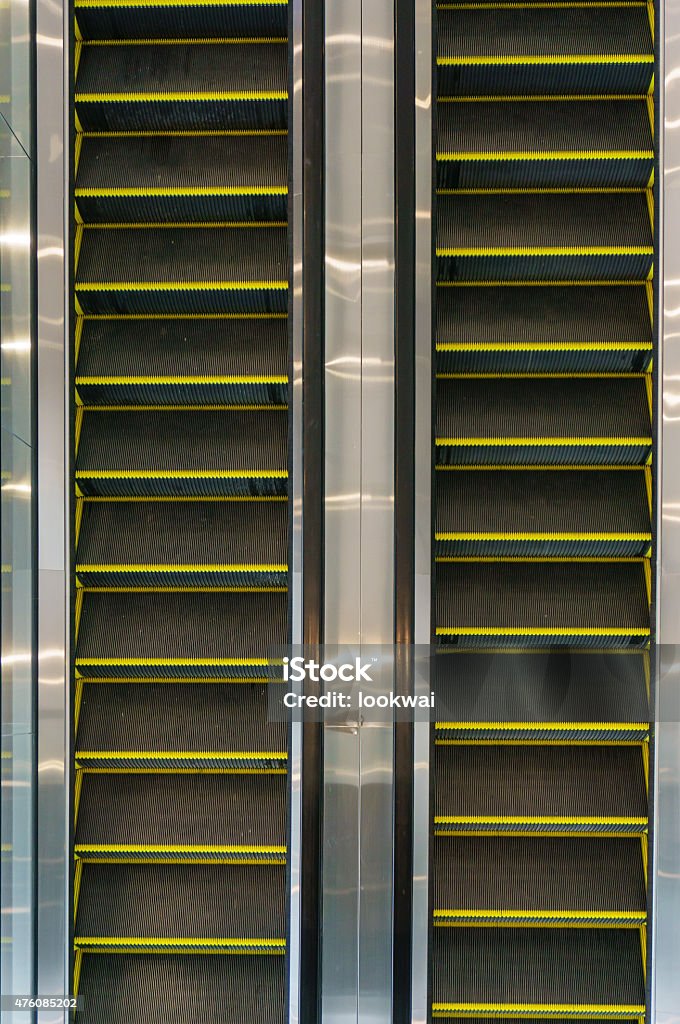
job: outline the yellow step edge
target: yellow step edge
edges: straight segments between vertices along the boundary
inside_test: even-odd
[[[138,7],[191,7],[216,6],[216,0],[75,0],[75,8],[88,9]],[[288,0],[219,0],[219,6],[229,8],[264,6],[275,7],[287,7]]]
[[[573,279],[567,280],[554,278],[550,280],[509,280],[505,279],[487,280],[453,281],[436,281],[436,287],[441,288],[476,287],[487,287],[491,288],[510,287],[608,287],[612,286],[627,287],[639,287],[644,286],[645,282],[640,280],[628,279],[577,280]]]
[[[432,1016],[466,1015],[473,1016],[481,1014],[491,1015],[496,1014],[520,1014],[524,1016],[537,1012],[542,1017],[551,1017],[561,1014],[572,1016],[583,1014],[591,1015],[598,1014],[603,1015],[611,1019],[625,1015],[633,1017],[644,1017],[645,1006],[636,1004],[565,1004],[543,1003],[443,1003],[432,1003]]]
[[[203,376],[127,376],[123,375],[115,376],[76,376],[75,381],[76,386],[91,385],[183,385],[256,384],[288,384],[288,377],[284,375],[209,375]],[[233,405],[219,408],[248,408],[267,409],[273,406],[237,406]],[[273,408],[281,409],[287,406],[278,405]]]
[[[288,195],[288,187],[215,187],[133,187],[111,188],[75,188],[75,197],[111,198],[120,197],[183,197],[216,196],[269,196]]]
[[[435,922],[444,918],[471,920],[486,918],[491,918],[497,921],[507,920],[508,923],[533,919],[542,920],[549,922],[569,920],[579,923],[597,920],[608,922],[615,922],[624,920],[635,926],[646,921],[646,912],[614,911],[549,911],[541,910],[531,911],[435,909],[432,914]]]
[[[287,768],[242,768],[210,767],[195,768],[175,767],[171,768],[158,766],[150,767],[98,767],[88,766],[77,768],[77,774],[83,774],[92,775],[96,774],[115,775],[220,775],[287,775]],[[252,682],[249,678],[243,681]],[[145,678],[139,682],[147,682]]]
[[[524,247],[517,247],[467,247],[463,248],[437,247],[436,252],[437,257],[462,257],[551,256],[578,256],[651,255],[655,254],[652,246],[566,246]]]
[[[610,472],[614,471],[627,472],[643,472],[647,468],[643,465],[636,465],[564,464],[560,465],[548,464],[539,465],[533,464],[488,464],[490,465],[435,465],[436,472],[491,472],[500,470],[542,472],[568,472],[575,471]]]
[[[85,408],[86,412],[95,414],[101,412],[125,412],[202,411],[274,412],[286,411],[288,407],[285,403],[275,404],[231,403],[227,404],[155,404],[151,405],[137,404],[132,405],[120,404],[112,405],[108,404],[92,405]]]
[[[652,342],[642,342],[638,343],[630,342],[611,343],[593,342],[569,343],[560,343],[492,342],[488,343],[466,342],[437,342],[435,347],[437,352],[471,351],[469,352],[490,351],[505,352],[543,351],[547,352],[560,351],[624,351],[653,350]]]
[[[94,593],[187,593],[286,593],[288,589],[286,585],[276,586],[215,586],[205,585],[183,586],[160,586],[95,586],[79,587],[80,592],[89,594]]]
[[[553,533],[545,532],[535,533],[511,532],[507,533],[481,532],[470,533],[460,532],[435,532],[435,541],[543,541],[547,542],[568,541],[605,541],[609,542],[628,541],[644,541],[651,540],[651,532],[639,533],[563,533],[557,532]]]
[[[437,556],[434,562],[443,564],[456,563],[523,563],[527,564],[544,563],[556,564],[561,563],[591,563],[600,564],[623,563],[634,563],[643,564],[649,561],[642,556],[624,556],[614,557],[592,556],[532,556],[528,555],[508,556]]]
[[[602,160],[654,159],[654,150],[557,150],[553,151],[537,150],[529,151],[468,151],[456,152],[443,150],[436,153],[436,160],[442,162],[476,162],[529,161],[578,160],[591,161]],[[583,191],[583,189],[564,189],[540,190],[558,192]],[[611,191],[624,191],[619,189],[601,189],[593,188],[587,190],[592,192]],[[641,189],[629,189],[625,191],[641,191]],[[521,191],[538,191],[534,189],[525,189]]]
[[[435,193],[439,196],[480,195],[534,195],[595,194],[599,195],[616,194],[642,194],[648,191],[644,186],[633,187],[496,187],[457,188],[437,188]]]
[[[80,133],[82,138],[135,138],[158,137],[175,137],[266,136],[288,136],[288,129],[234,129],[212,130],[189,129],[181,130],[153,130],[139,130],[121,131],[113,130],[105,131],[87,130]],[[214,0],[206,0],[207,4],[214,6]],[[123,6],[117,0],[111,6]],[[133,0],[133,6],[138,5],[137,0]],[[150,6],[153,0],[148,4],[144,4],[139,6]]]
[[[76,282],[75,286],[76,292],[127,291],[178,291],[182,292],[193,291],[249,291],[262,290],[276,291],[287,290],[288,285],[287,281],[256,281],[240,282],[236,281],[218,282],[203,281],[189,282],[184,281],[170,282],[105,282],[92,283]]]
[[[654,64],[654,53],[644,54],[622,54],[576,54],[554,55],[493,56],[483,57],[437,57],[437,67],[483,66],[494,66],[559,65],[573,64],[577,65],[624,64]]]
[[[81,103],[143,103],[192,102],[287,101],[288,97],[287,91],[222,91],[187,93],[182,91],[150,93],[141,92],[119,93],[76,93],[74,99],[76,104]],[[162,41],[145,40],[143,44],[156,45],[169,41]],[[116,40],[114,45],[119,45],[122,41]],[[185,39],[177,42],[187,42]]]
[[[235,496],[228,495],[224,496],[160,496],[85,496],[79,499],[81,502],[89,504],[120,502],[210,502],[220,502],[224,503],[235,502],[270,502],[287,503],[289,499],[284,495],[258,496],[241,495]]]
[[[89,760],[116,759],[123,759],[170,760],[174,759],[191,760],[205,760],[209,759],[224,760],[244,759],[253,760],[287,760],[287,753],[283,751],[239,751],[173,752],[140,751],[136,750],[126,751],[75,751],[75,760],[81,762]]]
[[[467,438],[437,437],[434,442],[438,446],[455,446],[459,447],[482,446],[525,446],[529,447],[564,446],[647,446],[652,444],[651,436],[645,437],[613,437],[609,438],[587,437],[547,438],[498,437],[492,438]]]
[[[235,479],[244,478],[285,479],[289,474],[284,470],[241,470],[224,470],[220,471],[202,470],[171,471],[151,470],[125,471],[109,470],[77,470],[75,474],[76,479]]]
[[[181,572],[249,572],[253,573],[276,572],[287,572],[288,568],[287,564],[206,564],[202,565],[180,564],[176,565],[162,564],[158,565],[128,564],[102,564],[98,565],[88,564],[76,564],[75,573],[108,573],[136,572],[145,573],[156,572],[160,573]]]
[[[483,371],[479,372],[452,372],[440,373],[436,375],[437,379],[455,380],[482,379],[492,380],[517,379],[524,380],[583,379],[587,380],[598,379],[618,380],[623,379],[638,379],[646,382],[650,376],[643,371],[629,372],[630,371],[618,372],[605,371],[599,372],[549,372],[544,371],[528,372],[515,371],[507,372],[494,372]]]
[[[587,636],[615,637],[620,636],[650,636],[650,628],[592,628],[588,627],[578,628],[521,627],[511,628],[503,627],[439,626],[435,629],[438,636],[468,635],[473,636],[570,636],[576,637]]]
[[[139,658],[76,658],[75,666],[105,666],[109,665],[123,667],[129,666],[150,667],[159,666],[157,667],[187,666],[206,667],[237,666],[244,667],[273,665],[277,663],[266,659],[244,658],[226,658],[222,659],[210,658]]]
[[[288,313],[262,313],[252,312],[250,313],[191,313],[105,314],[88,313],[79,318],[88,321],[130,321],[201,320],[288,320]]]
[[[604,816],[600,817],[588,816],[579,817],[566,816],[434,816],[434,825],[453,824],[477,824],[560,825],[633,826],[639,825],[648,826],[648,817]]]
[[[151,947],[170,949],[181,948],[203,948],[207,946],[215,948],[245,948],[256,947],[285,949],[286,939],[250,938],[208,938],[204,939],[190,938],[185,939],[173,938],[162,938],[95,937],[75,936],[74,941],[75,946],[85,951],[94,947],[106,948],[111,946],[128,947],[143,949]]]
[[[502,730],[509,731],[525,730],[538,731],[569,731],[573,730],[586,731],[600,731],[604,730],[619,731],[623,730],[628,731],[635,730],[647,733],[649,729],[649,723],[605,722],[601,723],[575,722],[554,723],[532,722],[460,722],[436,721],[434,725],[436,730],[447,729],[460,729],[470,731]]]
[[[253,854],[287,854],[287,847],[283,845],[259,845],[255,844],[247,845],[222,844],[218,845],[186,844],[171,844],[167,845],[151,844],[75,844],[75,851],[78,856],[91,853],[135,853],[139,854],[154,853],[161,854],[166,852],[172,854],[216,854],[227,853],[234,854],[238,853]]]

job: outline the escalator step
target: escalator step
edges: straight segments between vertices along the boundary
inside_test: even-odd
[[[234,955],[229,959],[229,971],[220,956],[195,954],[150,954],[144,955],[101,954],[83,956],[79,990],[84,1002],[83,1019],[89,1024],[166,1024],[171,1020],[181,1020],[183,1024],[236,1024],[257,1020],[259,1024],[286,1024],[285,987],[286,966],[283,957]]]
[[[647,187],[654,164],[653,141],[647,106],[645,100],[603,100],[503,101],[490,100],[469,102],[445,103],[438,106],[437,184],[439,188],[534,188],[596,186]]]
[[[472,286],[438,289],[436,341],[438,372],[464,373],[469,372],[638,372],[646,370],[652,357],[652,326],[646,286],[640,284],[619,286],[544,286],[504,287]]]
[[[88,222],[118,222],[173,221],[285,220],[287,211],[287,138],[285,134],[200,135],[187,133],[178,135],[122,136],[84,136],[74,192],[80,215]]]
[[[259,317],[161,318],[84,318],[76,372],[76,386],[83,404],[197,404],[285,404],[287,400],[287,321],[285,315]]]
[[[653,77],[654,47],[646,6],[601,5],[593,8],[564,4],[549,8],[532,4],[497,6],[442,7],[438,11],[438,52],[437,59],[439,96],[498,95],[646,94]]]
[[[285,127],[287,110],[287,40],[263,41],[219,39],[211,42],[134,42],[126,44],[83,44],[75,90],[76,113],[82,130],[95,131],[268,129]]]
[[[652,446],[649,404],[644,376],[636,377],[570,378],[512,378],[443,379],[438,382],[436,436],[438,465],[624,464],[632,465],[645,463]]]
[[[580,836],[576,837],[463,836],[438,838],[433,845],[434,898],[434,924],[496,924],[502,926],[517,924],[558,923],[575,926],[586,924],[638,927],[646,921],[646,890],[641,840],[637,837],[627,839]]]
[[[279,313],[287,311],[287,271],[286,225],[270,226],[264,223],[257,226],[163,226],[115,227],[90,226],[84,228],[76,275],[76,295],[82,312],[100,314],[198,312]]]
[[[434,819],[436,833],[477,831],[544,832],[644,833],[647,827],[647,801],[642,750],[641,746],[499,745],[438,746],[434,763]]]
[[[507,470],[440,472],[436,474],[436,554],[440,556],[589,556],[635,556],[645,554],[651,543],[650,505],[644,472],[617,470]]]
[[[253,592],[215,591],[104,591],[85,592],[77,641],[76,669],[90,676],[216,676],[264,676],[273,647],[282,647],[286,641],[286,593],[278,591]]]
[[[453,193],[440,196],[437,203],[437,281],[476,280],[638,280],[647,278],[653,262],[653,243],[648,204],[644,191],[632,192],[593,192],[469,194]]]
[[[643,561],[521,561],[443,562],[438,565],[436,584],[436,632],[440,641],[466,646],[490,646],[507,644],[518,646],[573,644],[599,647],[647,644],[650,631],[649,606]]]
[[[287,502],[278,500],[264,501],[88,501],[84,505],[76,562],[76,577],[82,585],[124,586],[179,585],[285,586],[287,582]]]
[[[236,685],[225,683],[93,683],[84,684],[78,726],[75,757],[78,765],[86,767],[217,767],[266,771],[286,769],[287,734],[285,724],[267,721],[268,701],[266,684]]]
[[[285,865],[159,864],[89,864],[84,865],[77,909],[74,943],[77,949],[103,951],[131,949],[175,951],[210,950],[214,952],[281,953],[285,952]],[[217,892],[224,894],[222,899],[214,898]]]
[[[272,495],[285,493],[287,477],[287,409],[194,409],[89,409],[84,414],[76,466],[76,482],[82,493],[93,495],[215,494],[228,495]]]
[[[133,39],[156,38],[161,24],[164,39],[205,39],[255,36],[276,37],[286,36],[288,29],[288,0],[263,0],[259,4],[248,0],[212,0],[184,0],[180,3],[172,0],[154,0],[153,4],[145,0],[127,0],[123,3],[118,0],[74,0],[75,14],[82,36],[88,39]]]
[[[634,929],[572,928],[437,928],[432,939],[433,973],[433,1014],[445,1016],[468,1012],[491,1012],[500,1016],[536,1012],[542,1016],[566,1014],[599,1018],[610,1015],[632,1017],[644,1015],[645,987],[640,937]]]
[[[494,738],[508,742],[520,739],[567,739],[593,742],[605,740],[625,741],[645,739],[648,734],[649,705],[647,693],[649,667],[647,652],[620,652],[553,650],[549,651],[463,652],[448,649],[433,659],[431,680],[437,710],[436,737],[439,743]]]
[[[113,859],[123,861],[179,859],[194,860],[285,860],[286,832],[286,778],[282,775],[200,772],[84,772],[78,811],[75,844],[76,855],[83,860]]]

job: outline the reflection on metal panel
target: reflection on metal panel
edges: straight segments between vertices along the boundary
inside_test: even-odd
[[[37,143],[38,367],[38,614],[39,618],[38,655],[38,991],[42,994],[62,995],[70,991],[68,937],[68,778],[66,765],[68,745],[68,677],[66,668],[68,647],[68,600],[66,576],[67,529],[66,452],[68,422],[66,415],[66,281],[66,171],[67,149],[65,127],[66,38],[64,20],[69,7],[46,0],[36,0],[37,49]],[[62,1010],[41,1010],[37,1016],[41,1024],[57,1024],[65,1019]]]
[[[680,839],[680,578],[680,348],[680,250],[676,242],[680,225],[680,1],[667,0],[660,10],[661,63],[664,85],[661,95],[662,140],[661,161],[663,176],[661,223],[662,323],[659,372],[661,391],[659,510],[658,614],[659,666],[656,719],[654,892],[653,1024],[676,1024],[680,1019],[680,978],[677,967],[680,960]]]

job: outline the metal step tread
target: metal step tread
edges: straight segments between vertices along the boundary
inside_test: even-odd
[[[585,724],[593,727],[583,734],[605,735],[614,730],[626,731],[626,726],[646,724],[650,715],[647,688],[649,668],[646,652],[552,651],[482,652],[447,651],[438,654],[432,661],[432,686],[434,690],[438,735],[454,734],[468,726],[476,732],[485,732],[492,728],[513,725],[527,733],[541,731],[560,737],[572,734]]]
[[[438,838],[433,845],[433,899],[435,924],[466,922],[516,924],[560,921],[567,924],[606,923],[639,927],[646,920],[646,888],[641,841],[637,836],[629,839],[593,837],[462,836]]]
[[[256,288],[286,290],[288,279],[286,225],[270,226],[261,224],[249,227],[228,225],[209,226],[199,225],[116,227],[89,226],[84,228],[76,275],[76,291],[152,291],[159,288],[174,290],[228,288],[235,290]]]
[[[639,933],[632,929],[526,928],[437,928],[432,939],[432,1010],[510,1013],[540,1008],[541,1013],[598,1016],[617,1011],[635,1016],[644,1014],[645,984]]]
[[[77,199],[82,196],[143,195],[198,195],[287,193],[287,138],[285,134],[256,134],[216,135],[187,133],[179,135],[123,136],[84,136],[77,172],[75,194]]]
[[[543,159],[550,154],[556,159],[565,159],[576,154],[585,154],[590,160],[597,156],[615,158],[626,156],[653,157],[653,142],[647,106],[644,100],[593,100],[511,101],[498,102],[489,100],[441,104],[437,112],[437,160],[491,157],[505,160],[520,159],[538,155]]]
[[[236,40],[230,43],[224,40],[165,43],[156,41],[126,44],[84,44],[79,64],[75,90],[76,109],[82,103],[121,99],[147,101],[153,98],[163,100],[218,99],[222,98],[252,100],[285,99],[287,95],[287,45],[285,38],[275,41]]]
[[[198,949],[205,947],[227,952],[233,949],[242,952],[283,952],[285,945],[285,865],[163,864],[87,864],[83,866],[75,926],[75,946],[84,950],[133,947],[176,948],[183,945]]]
[[[203,762],[244,765],[265,770],[273,765],[286,767],[287,735],[286,724],[268,721],[268,697],[266,684],[194,683],[92,683],[84,684],[77,731],[75,758],[80,766],[107,764],[113,766],[187,764],[196,763],[199,768]]]
[[[503,377],[443,379],[437,385],[436,434],[438,445],[450,439],[453,443],[480,440],[502,443],[518,439],[530,443],[554,439],[571,440],[576,444],[591,439],[611,440],[643,439],[651,444],[650,409],[644,377],[612,377],[558,378]]]
[[[262,857],[286,854],[286,803],[287,781],[285,775],[236,774],[221,772],[84,772],[78,811],[75,844],[76,855],[83,860],[107,858],[123,860],[158,859],[222,859],[226,857]]]
[[[513,828],[519,831],[643,831],[647,821],[647,799],[642,749],[638,746],[504,745],[470,745],[438,747],[434,761],[434,828],[475,827]]]
[[[221,957],[210,954],[151,954],[131,955],[117,953],[84,956],[80,976],[79,992],[84,1000],[83,1018],[87,1024],[241,1024],[245,1020],[256,1020],[261,1024],[286,1024],[285,1001],[286,969],[285,958],[281,956],[230,956],[228,971]]]
[[[162,569],[239,567],[253,571],[286,571],[288,554],[287,533],[287,503],[283,501],[85,501],[76,558],[76,573],[131,571],[134,567],[154,569],[162,575]]]
[[[448,194],[439,196],[437,205],[436,251],[439,256],[563,254],[584,255],[630,254],[644,255],[653,252],[653,240],[647,199],[641,191],[633,192],[566,192],[552,193]]]
[[[249,37],[283,37],[288,31],[288,0],[268,0],[258,3],[247,0],[184,0],[177,2],[170,0],[155,0],[150,4],[140,0],[127,0],[124,4],[103,0],[74,0],[75,16],[83,39],[143,39],[147,38],[182,39],[199,39]]]
[[[87,591],[84,597],[77,640],[76,663],[77,668],[101,665],[142,665],[155,664],[161,666],[228,664],[266,665],[271,647],[282,647],[286,640],[287,593],[279,591],[158,591],[113,591]]]
[[[516,7],[489,6],[446,7],[438,9],[438,65],[478,62],[502,63],[508,58],[523,58],[529,63],[533,57],[554,64],[569,57],[600,57],[603,62],[616,56],[623,63],[642,58],[651,64],[653,60],[653,44],[646,6],[601,5],[595,8],[561,5],[549,8],[529,4]]]
[[[521,561],[461,561],[439,562],[436,574],[436,627],[438,635],[473,632],[515,635],[553,634],[647,636],[650,630],[650,616],[643,561]]]
[[[485,537],[527,539],[574,538],[635,538],[651,541],[650,510],[644,471],[612,470],[504,470],[441,472],[436,475],[436,540]]]

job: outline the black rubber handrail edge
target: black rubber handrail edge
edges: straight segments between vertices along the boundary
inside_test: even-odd
[[[314,649],[323,643],[324,597],[324,306],[325,225],[324,220],[325,176],[324,172],[325,70],[325,24],[323,6],[313,0],[302,0],[302,127],[303,307],[302,376],[302,495],[303,509],[302,532],[302,643]],[[302,721],[302,768],[300,882],[300,994],[299,1019],[306,1024],[317,1024],[321,1017],[321,889],[323,736],[320,722]]]
[[[413,0],[394,0],[394,47],[395,255],[395,315],[394,530],[394,641],[397,646],[394,686],[396,694],[405,695],[413,689],[412,646],[414,641],[415,501],[415,153],[415,7]],[[414,743],[412,722],[395,722],[393,739],[394,803],[393,873],[393,946],[392,1017],[394,1024],[411,1024],[413,837],[413,771]]]

